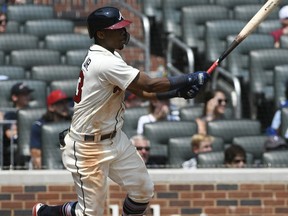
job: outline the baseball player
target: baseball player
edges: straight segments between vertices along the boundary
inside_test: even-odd
[[[107,176],[128,192],[124,201],[122,215],[143,215],[153,194],[154,186],[143,161],[132,144],[127,137],[121,130],[123,123],[123,116],[125,109],[124,98],[126,90],[146,99],[156,98],[161,99],[168,99],[173,97],[194,98],[199,90],[210,79],[207,72],[198,72],[166,78],[150,78],[147,74],[127,65],[116,50],[122,50],[129,41],[129,34],[125,29],[132,21],[125,20],[118,9],[113,7],[103,7],[92,12],[87,19],[87,26],[90,38],[94,38],[95,43],[90,47],[81,68],[74,100],[74,112],[70,129],[61,146],[63,152],[62,159],[65,166],[71,173],[74,181],[78,200],[74,202],[70,202],[57,206],[49,206],[40,202],[33,207],[33,216],[61,215],[68,216],[103,216],[105,200],[107,193]]]

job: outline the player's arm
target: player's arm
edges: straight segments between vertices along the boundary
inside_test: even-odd
[[[199,72],[187,74],[172,77],[164,78],[166,77],[160,78],[150,78],[147,74],[143,72],[139,72],[138,74],[128,87],[127,90],[135,94],[139,97],[147,99],[152,99],[156,98],[161,99],[167,99],[175,97],[179,97],[190,98],[187,94],[193,94],[194,98],[197,90],[197,93],[202,85],[203,86],[209,79],[209,75],[205,72]]]

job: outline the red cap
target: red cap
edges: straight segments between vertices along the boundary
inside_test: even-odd
[[[50,93],[47,98],[47,105],[49,106],[63,100],[69,99],[68,98],[66,94],[66,93],[59,89],[60,90],[55,90]]]

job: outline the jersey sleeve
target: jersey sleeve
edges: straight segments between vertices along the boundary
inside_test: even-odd
[[[139,73],[139,70],[129,65],[119,56],[117,58],[117,56],[113,59],[114,61],[113,62],[109,62],[106,64],[109,64],[108,71],[107,71],[103,74],[108,81],[113,84],[117,86],[123,90],[127,90],[126,89]]]

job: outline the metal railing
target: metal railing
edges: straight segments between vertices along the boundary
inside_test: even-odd
[[[15,120],[3,120],[1,121],[0,122],[0,169],[1,171],[4,167],[4,142],[3,138],[4,136],[3,131],[4,133],[3,126],[6,125],[10,125],[10,129],[12,130],[13,124],[15,124],[18,122]],[[13,137],[11,135],[10,142],[10,160],[9,169],[14,169],[14,143],[15,145]]]

